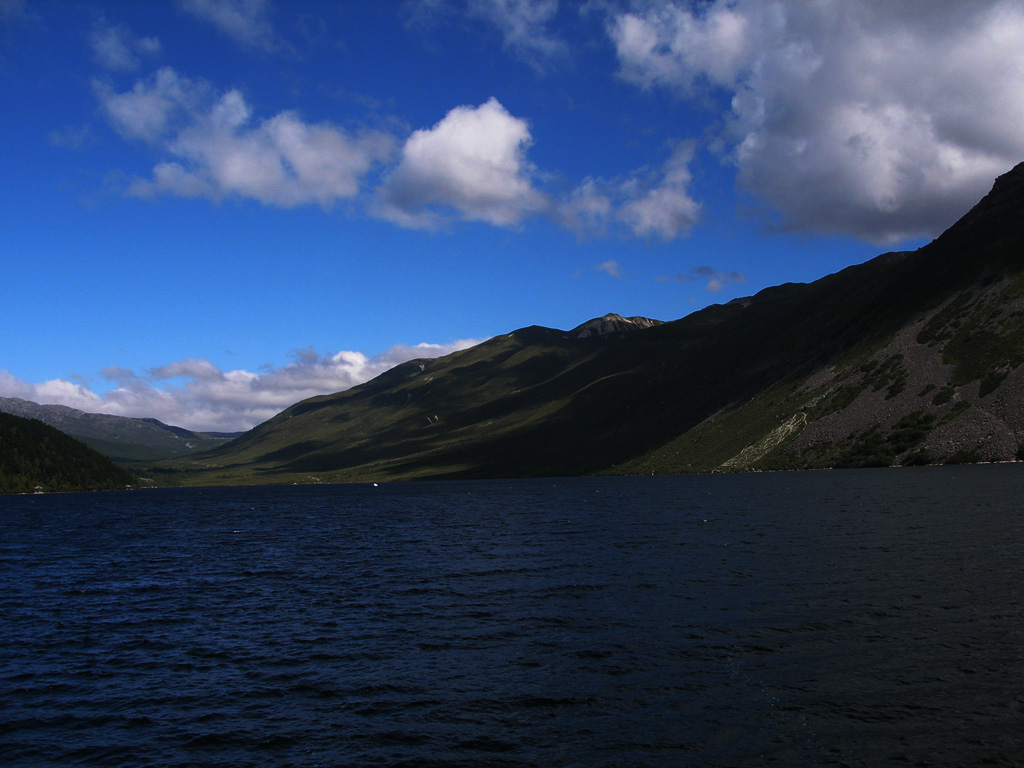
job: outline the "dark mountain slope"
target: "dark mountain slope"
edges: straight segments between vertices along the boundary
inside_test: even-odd
[[[81,442],[37,420],[0,413],[0,493],[30,493],[36,491],[69,491],[121,489],[134,482],[133,476]]]
[[[707,308],[677,321],[600,337],[531,326],[447,357],[405,364],[358,388],[301,403],[188,467],[199,482],[320,478],[324,480],[586,474],[601,472],[666,472],[858,463],[856,445],[883,442],[890,463],[901,463],[937,429],[964,419],[971,407],[993,412],[994,402],[975,402],[998,393],[1004,403],[1022,404],[1009,390],[997,391],[1024,364],[1024,347],[1017,335],[1024,285],[1019,277],[1024,260],[1024,166],[1019,166],[996,182],[992,192],[944,235],[916,252],[886,254],[809,284],[787,284],[767,289],[749,298]],[[955,439],[937,460],[956,455]],[[977,437],[969,428],[959,440],[965,445]],[[1008,441],[1002,439],[999,457],[1006,458]]]
[[[864,280],[848,302],[822,293],[816,297],[835,309],[840,331],[826,356],[785,374],[742,401],[709,414],[705,422],[648,456],[639,458],[619,471],[702,471],[731,469],[886,465],[938,461],[1013,460],[1024,438],[1024,300],[1024,164],[997,180],[991,194],[933,243],[886,266],[886,256],[814,283],[808,289],[824,285],[853,286],[846,278],[865,267],[878,269],[877,279]],[[809,306],[806,318],[838,325]],[[806,347],[807,334],[789,334]]]

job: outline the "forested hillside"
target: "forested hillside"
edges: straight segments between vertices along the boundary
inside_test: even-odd
[[[48,492],[55,491],[103,490],[124,488],[134,482],[133,476],[81,442],[37,420],[0,413],[0,493],[22,493],[40,490]]]

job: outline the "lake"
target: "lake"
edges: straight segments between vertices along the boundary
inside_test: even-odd
[[[155,490],[0,498],[0,763],[6,766],[735,766],[1024,765],[1024,464],[933,468],[697,476]]]

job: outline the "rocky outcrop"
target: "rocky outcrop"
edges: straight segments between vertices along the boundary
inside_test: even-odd
[[[637,316],[627,318],[610,312],[602,317],[592,319],[572,329],[569,333],[574,338],[587,338],[614,335],[619,335],[659,325],[661,321],[649,318]]]

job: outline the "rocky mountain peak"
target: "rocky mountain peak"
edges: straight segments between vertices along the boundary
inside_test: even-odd
[[[637,316],[627,318],[610,312],[602,317],[592,319],[572,329],[569,333],[576,338],[584,338],[622,334],[661,324],[661,321],[649,318]]]

